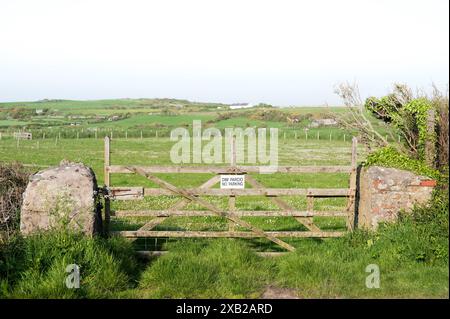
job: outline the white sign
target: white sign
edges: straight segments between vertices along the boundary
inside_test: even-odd
[[[223,189],[244,189],[245,187],[245,175],[221,175],[220,182],[220,188]]]

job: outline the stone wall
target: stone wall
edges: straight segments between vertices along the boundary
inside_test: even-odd
[[[66,227],[91,235],[101,231],[101,208],[98,204],[97,197],[98,189],[95,175],[92,169],[82,164],[62,162],[58,167],[50,168],[39,172],[31,176],[24,194],[21,212],[20,229],[22,233],[26,235],[41,230],[45,230],[59,226]]]
[[[359,200],[358,203],[358,226],[363,228],[372,229],[376,229],[380,222],[388,222],[395,221],[399,211],[403,209],[407,211],[411,209],[416,204],[427,202],[431,197],[433,188],[437,183],[426,176],[418,176],[410,172],[391,168],[387,168],[374,166],[369,168],[363,168],[360,173],[358,193]]]

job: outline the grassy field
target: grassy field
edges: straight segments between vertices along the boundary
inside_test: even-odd
[[[17,263],[21,276],[0,279],[0,297],[62,297],[179,298],[211,297],[248,298],[261,297],[274,286],[293,297],[308,298],[406,298],[448,298],[448,263],[444,257],[449,245],[441,242],[442,234],[431,233],[430,246],[423,236],[433,231],[421,229],[426,225],[409,220],[396,226],[389,226],[374,234],[358,231],[343,238],[323,239],[287,239],[298,250],[283,257],[263,258],[256,255],[254,251],[277,251],[281,249],[264,239],[139,239],[131,243],[116,239],[74,239],[70,236],[50,235],[11,245],[13,251],[25,250],[20,254],[12,254],[10,265]],[[22,108],[49,108],[64,117],[59,119],[32,115],[30,119],[18,124],[18,120],[0,120],[4,132],[0,142],[0,162],[23,162],[32,171],[55,165],[64,159],[85,164],[94,169],[99,185],[103,185],[103,136],[113,133],[111,157],[112,164],[153,165],[172,165],[169,152],[173,144],[165,134],[175,127],[191,127],[193,120],[201,119],[205,126],[225,127],[276,127],[280,129],[279,142],[279,165],[349,165],[351,152],[350,133],[336,127],[322,127],[309,130],[307,140],[304,128],[310,123],[305,121],[295,127],[282,121],[267,121],[249,118],[249,114],[240,109],[233,118],[219,119],[223,105],[173,100],[123,100],[94,101],[50,101],[0,104],[0,109]],[[264,185],[273,188],[348,188],[348,174],[279,174],[253,176]],[[219,217],[172,218],[157,226],[157,230],[226,230],[228,221]],[[87,272],[84,283],[87,288],[74,293],[65,291],[60,286],[62,275],[59,265],[71,259],[75,261],[82,259]],[[176,196],[159,196],[137,201],[114,201],[111,209],[164,209],[177,200]],[[269,218],[252,217],[245,220],[265,230],[305,230],[294,218],[285,217]],[[157,174],[162,178],[175,185],[183,187],[198,187],[212,175],[206,174]],[[244,196],[237,198],[236,207],[243,210],[275,210],[274,204],[264,197]],[[70,128],[68,116],[72,114],[94,115],[101,114],[108,115],[130,113],[128,117],[115,121],[104,120],[94,123],[85,120],[78,126]],[[131,174],[114,174],[111,181],[112,186],[156,186],[144,178]],[[365,285],[365,266],[376,263],[381,268],[382,278],[381,289],[368,289]],[[135,230],[147,222],[148,218],[122,218],[112,217],[111,230]],[[33,130],[34,140],[15,140],[7,134],[30,121],[39,122],[42,127]],[[315,209],[342,210],[346,203],[345,198],[324,198],[315,200]],[[345,220],[341,218],[314,218],[315,223],[324,230],[345,230]],[[168,254],[150,261],[137,260],[132,251],[143,250],[169,250]],[[287,108],[280,111],[293,114],[313,114],[318,117],[326,117],[330,109],[311,108]],[[297,209],[306,209],[306,198],[302,196],[285,196],[285,200]],[[226,198],[204,198],[225,209],[227,205]],[[358,150],[359,163],[366,158],[366,150],[360,146]],[[178,115],[159,114],[164,107],[176,111]],[[330,108],[334,112],[345,112],[345,108]],[[444,227],[445,216],[435,223]],[[187,209],[201,209],[196,205],[190,204]],[[42,250],[42,256],[32,252],[36,249]],[[71,242],[75,243],[73,249],[66,246]],[[53,126],[58,120],[63,125]],[[378,128],[382,133],[383,127],[378,123]],[[59,248],[68,253],[61,255]]]

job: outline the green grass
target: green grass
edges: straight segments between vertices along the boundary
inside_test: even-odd
[[[214,115],[201,115],[197,114],[193,115],[188,114],[184,115],[171,116],[157,115],[142,115],[116,121],[104,122],[94,126],[101,128],[119,128],[123,129],[132,128],[143,128],[155,127],[155,123],[161,126],[167,126],[172,127],[183,126],[187,125],[192,126],[193,120],[200,120],[204,122],[214,119]]]
[[[375,233],[357,231],[345,237],[336,239],[305,239],[294,243],[297,251],[280,257],[265,258],[255,255],[255,244],[243,239],[190,239],[162,242],[161,246],[169,251],[166,255],[144,262],[133,256],[130,244],[119,238],[107,239],[82,237],[64,232],[47,233],[22,239],[18,237],[0,246],[0,297],[5,298],[220,298],[259,298],[268,286],[290,289],[291,293],[301,298],[448,298],[448,204],[437,200],[432,206],[416,208],[413,214],[403,216],[397,224],[386,224]],[[68,289],[63,285],[66,274],[65,267],[72,262],[81,265],[82,288],[78,290]],[[376,264],[380,270],[380,288],[368,289],[365,284],[367,275],[366,266]]]
[[[138,269],[138,263],[133,254],[132,248],[125,240],[118,238],[106,240],[99,238],[89,238],[83,235],[71,234],[65,231],[54,231],[44,234],[38,234],[25,239],[19,236],[14,237],[6,244],[0,244],[0,298],[102,298],[113,297],[119,292],[133,286],[133,279]],[[65,279],[67,275],[66,267],[74,263],[80,267],[80,289],[68,289],[65,285]]]
[[[24,121],[16,120],[10,119],[12,120],[0,120],[0,127],[17,126],[22,126],[26,125],[30,123],[29,121]]]
[[[62,139],[57,141],[52,139],[21,140],[18,146],[15,140],[3,138],[0,142],[0,162],[10,162],[17,161],[28,164],[47,165],[57,165],[63,158],[76,162],[81,162],[93,168],[97,176],[99,183],[103,183],[103,139],[99,137],[98,139]],[[350,165],[351,143],[341,141],[324,141],[288,139],[279,143],[279,165]],[[174,143],[167,138],[146,138],[144,139],[114,139],[111,144],[111,163],[119,165],[172,165],[169,152]],[[292,177],[293,185],[305,185],[311,182],[318,183],[323,180],[327,187],[338,187],[339,177],[326,174],[316,179],[314,175],[306,175],[302,177]],[[130,175],[113,175],[112,184],[128,186],[136,181],[143,182],[143,178]],[[280,187],[290,180],[292,175],[285,175],[284,177],[280,174],[280,180],[276,179],[273,180]],[[190,178],[194,176],[192,181],[201,182],[200,178],[207,178],[207,176],[196,176],[189,174]],[[363,148],[359,148],[359,159],[363,160],[366,154]],[[262,174],[259,178],[266,183],[272,181],[271,177],[264,177]]]

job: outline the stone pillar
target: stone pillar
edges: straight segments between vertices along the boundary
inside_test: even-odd
[[[40,171],[31,176],[24,194],[21,212],[20,229],[23,234],[27,235],[42,230],[46,230],[60,226],[64,226],[74,230],[83,232],[87,235],[92,235],[101,231],[102,220],[101,219],[101,207],[97,197],[98,191],[96,179],[95,175],[91,168],[87,167],[82,164],[63,162],[59,166]]]
[[[376,229],[380,222],[388,222],[395,221],[400,210],[409,211],[416,204],[423,204],[430,200],[433,189],[437,182],[425,176],[419,176],[407,171],[391,168],[387,168],[374,166],[369,168],[363,168],[360,175],[359,190],[358,223],[359,227],[369,229]]]

